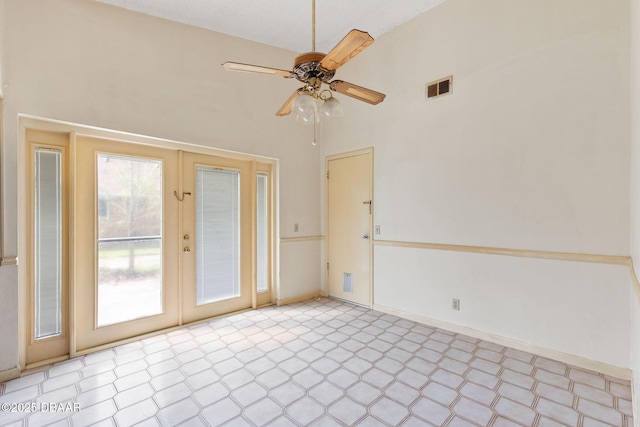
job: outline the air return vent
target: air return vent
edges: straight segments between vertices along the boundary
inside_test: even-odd
[[[425,94],[426,99],[430,99],[438,97],[452,92],[452,75],[447,77],[427,84]]]
[[[343,273],[343,292],[348,293],[353,293],[353,289],[352,274],[350,273],[345,273],[347,272]]]

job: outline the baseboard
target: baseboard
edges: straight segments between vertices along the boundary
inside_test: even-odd
[[[280,240],[281,243],[289,243],[300,242],[315,241],[319,241],[324,240],[324,236],[304,236],[300,237],[281,237]]]
[[[487,341],[504,346],[531,353],[568,364],[576,366],[583,369],[591,370],[602,373],[609,376],[630,381],[632,378],[632,370],[589,359],[538,346],[512,339],[484,332],[476,329],[434,319],[424,316],[381,305],[374,304],[374,310],[397,316],[431,326],[462,334]]]
[[[286,298],[276,300],[276,305],[279,306],[286,305],[315,298],[321,295],[321,293],[318,289],[318,291],[314,291],[309,293],[302,294],[297,296]]]
[[[0,383],[14,379],[20,377],[21,371],[19,367],[15,367],[13,368],[8,370],[0,371]]]
[[[40,368],[44,366],[52,365],[69,359],[70,358],[69,353],[65,355],[56,357],[29,364],[28,363],[25,367],[25,372],[30,370],[34,370]]]

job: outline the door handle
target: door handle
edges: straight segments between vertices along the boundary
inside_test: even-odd
[[[183,250],[185,252],[191,252],[191,249],[187,246],[185,246]]]
[[[369,235],[368,234],[364,234],[363,236],[362,234],[362,239],[368,240],[369,239]]]

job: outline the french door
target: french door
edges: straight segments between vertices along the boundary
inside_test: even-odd
[[[51,274],[38,282],[36,273],[31,287],[45,296],[46,310],[37,311],[38,297],[29,297],[35,313],[29,319],[46,319],[28,326],[28,330],[56,330],[58,338],[40,342],[31,335],[27,350],[27,364],[68,354],[70,347],[81,353],[100,346],[147,333],[271,302],[271,169],[269,164],[179,151],[78,135],[74,145],[75,187],[66,186],[67,147],[30,143],[33,167],[43,178],[33,174],[33,195],[44,194],[30,209],[39,228],[56,229],[61,243],[54,239],[35,240],[30,270],[38,271],[40,263],[61,264],[51,271],[72,271],[67,281],[61,273]],[[72,205],[73,221],[64,222],[70,215],[59,206]],[[72,203],[60,195],[57,205],[53,194],[71,194]],[[56,283],[73,283],[56,291]],[[41,316],[50,312],[60,314]]]
[[[240,262],[251,259],[252,238],[251,187],[249,181],[252,165],[248,162],[185,152],[183,162],[183,202],[184,210],[182,244],[184,280],[185,285],[182,302],[183,320],[188,322],[250,307],[252,302],[251,281],[251,262]]]
[[[178,291],[179,274],[178,265],[178,201],[173,195],[178,179],[178,153],[172,150],[119,143],[112,141],[88,138],[77,138],[77,167],[76,200],[76,256],[76,344],[78,351],[178,324]]]

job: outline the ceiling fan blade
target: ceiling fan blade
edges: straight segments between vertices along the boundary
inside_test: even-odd
[[[290,71],[266,67],[240,63],[232,62],[225,62],[222,66],[225,70],[230,71],[246,72],[264,74],[284,77],[289,78],[293,76],[293,73]]]
[[[374,105],[376,105],[384,100],[386,96],[385,94],[350,83],[339,80],[335,80],[330,83],[330,89],[337,92],[368,103]]]
[[[372,44],[374,40],[367,32],[354,29],[349,32],[320,62],[320,66],[327,70],[335,70],[357,55],[368,46]]]
[[[298,91],[294,92],[280,108],[276,113],[276,116],[284,116],[290,114],[291,112],[293,102],[298,95]]]

